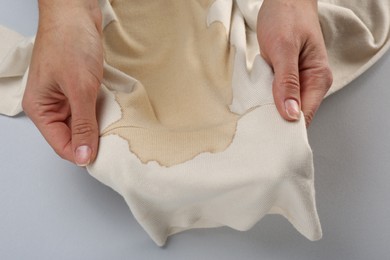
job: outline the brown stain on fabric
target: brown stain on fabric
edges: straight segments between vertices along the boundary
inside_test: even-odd
[[[238,115],[231,112],[228,107],[232,100],[232,88],[231,88],[234,51],[228,40],[223,23],[216,22],[207,27],[207,16],[209,8],[214,1],[210,0],[116,0],[111,3],[119,21],[111,23],[104,29],[104,44],[107,63],[140,81],[131,93],[120,93],[115,96],[122,110],[122,118],[104,130],[103,135],[116,134],[128,141],[130,149],[143,163],[155,161],[164,166],[170,166],[187,161],[204,152],[214,153],[224,151],[232,141],[236,130]]]

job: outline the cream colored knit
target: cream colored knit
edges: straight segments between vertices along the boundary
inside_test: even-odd
[[[101,135],[98,157],[95,163],[87,168],[90,174],[122,195],[137,220],[158,245],[163,245],[169,235],[192,228],[226,226],[241,230],[248,230],[266,214],[276,213],[284,216],[309,240],[321,239],[322,233],[316,209],[312,155],[303,119],[294,123],[285,122],[277,112],[272,95],[273,72],[260,56],[255,33],[257,14],[262,1],[254,0],[117,0],[109,2],[101,0],[104,22],[104,43],[106,58],[104,79],[98,101],[98,118]],[[321,24],[334,77],[334,83],[328,95],[340,89],[372,65],[389,48],[390,20],[390,0],[329,0],[318,2]],[[22,111],[21,104],[33,42],[0,26],[0,114],[14,115]]]

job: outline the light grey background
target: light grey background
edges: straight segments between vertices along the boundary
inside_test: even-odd
[[[341,91],[325,100],[309,130],[309,138],[314,154],[316,173],[317,204],[324,235],[322,240],[312,243],[299,234],[284,218],[274,215],[267,216],[248,232],[240,232],[225,228],[187,231],[172,237],[165,248],[157,247],[136,222],[120,196],[88,175],[86,171],[70,164],[57,157],[31,122],[25,117],[9,118],[0,116],[0,259],[287,259],[292,260],[321,259],[325,260],[340,259],[390,259],[390,207],[388,202],[390,198],[390,140],[389,136],[390,122],[390,86],[390,55],[388,54],[365,74]],[[37,10],[36,1],[18,0],[0,0],[0,24],[5,25],[25,35],[34,35],[37,23]]]

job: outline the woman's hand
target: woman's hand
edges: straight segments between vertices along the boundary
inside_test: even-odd
[[[58,155],[65,159],[75,163],[80,166],[86,166],[95,159],[98,147],[98,127],[96,119],[96,101],[103,74],[103,50],[101,38],[101,13],[97,0],[40,0],[39,5],[40,11],[39,26],[30,67],[27,85],[22,104],[25,112],[31,118],[42,134]]]
[[[319,22],[317,6],[317,0],[264,0],[258,16],[258,39],[262,57],[272,66],[275,74],[273,85],[273,93],[276,106],[281,116],[287,120],[292,121],[299,119],[301,109],[304,114],[307,126],[309,125],[322,100],[332,83],[332,75],[328,63],[327,54]]]

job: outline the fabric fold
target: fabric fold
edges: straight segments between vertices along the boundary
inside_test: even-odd
[[[363,0],[351,1],[335,0],[333,1],[319,0],[319,10],[320,20],[325,42],[328,52],[330,66],[333,72],[334,82],[330,90],[328,91],[327,96],[342,88],[365,71],[382,56],[390,48],[390,4],[388,0],[382,1],[378,0],[374,1],[367,1]]]

